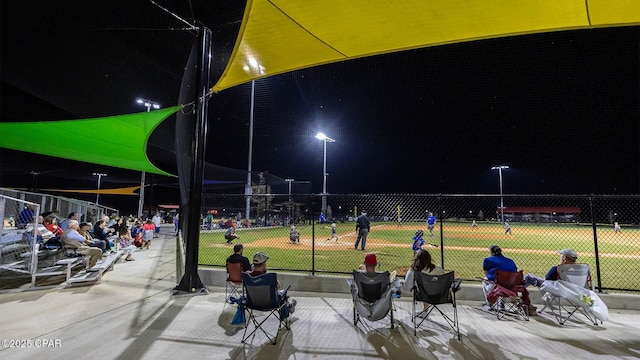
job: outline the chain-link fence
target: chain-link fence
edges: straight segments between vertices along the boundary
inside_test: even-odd
[[[376,253],[379,268],[404,274],[412,262],[414,236],[419,229],[424,232],[424,246],[431,254],[435,263],[465,279],[474,280],[483,275],[482,260],[489,255],[488,249],[492,244],[501,246],[505,255],[514,259],[520,269],[543,277],[551,266],[560,263],[556,250],[573,247],[579,254],[578,262],[588,263],[599,289],[640,290],[640,286],[635,276],[640,270],[640,196],[546,195],[395,195],[384,194],[356,195],[326,195],[326,209],[322,209],[322,195],[231,195],[207,194],[203,200],[203,231],[200,238],[200,266],[224,266],[226,258],[233,252],[223,236],[233,225],[249,259],[256,251],[265,251],[270,257],[269,268],[316,273],[349,273],[363,262],[365,252]],[[356,220],[364,211],[370,220],[371,228],[363,253],[361,241],[356,249]],[[300,233],[299,241],[290,240],[291,231]],[[433,224],[432,230],[427,221],[431,215]],[[337,236],[331,236],[334,225]]]

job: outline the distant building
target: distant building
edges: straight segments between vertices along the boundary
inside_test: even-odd
[[[572,223],[579,222],[581,210],[579,207],[504,207],[504,217],[510,221],[538,223]],[[497,209],[497,213],[501,212],[500,206]]]

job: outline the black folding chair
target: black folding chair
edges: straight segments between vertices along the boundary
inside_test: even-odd
[[[414,326],[414,335],[417,336],[417,330],[431,313],[435,309],[440,313],[447,323],[454,331],[460,341],[460,333],[457,313],[456,294],[460,287],[461,279],[454,279],[454,273],[450,272],[443,275],[428,275],[421,272],[415,272],[414,277],[412,319]],[[441,307],[446,304],[452,304],[453,319],[442,311]],[[418,312],[416,310],[416,306],[418,302],[425,302],[431,305],[428,309]]]
[[[392,290],[389,272],[377,273],[365,273],[358,271],[353,271],[353,279],[351,283],[351,290],[353,302],[353,321],[355,326],[363,318],[369,321],[374,322],[384,318],[390,313],[390,327],[394,329],[393,313]]]
[[[243,343],[259,329],[263,332],[268,339],[275,345],[280,330],[283,326],[289,330],[289,309],[287,306],[287,292],[289,287],[282,291],[278,291],[277,286],[277,273],[267,273],[254,277],[252,277],[246,273],[242,273],[242,279],[245,297],[244,304],[245,308],[249,315],[245,325],[245,329],[242,341]],[[272,316],[278,320],[278,329],[274,336],[265,331],[263,325]],[[259,312],[266,312],[267,316],[258,321]],[[253,327],[251,332],[247,334],[249,327]]]

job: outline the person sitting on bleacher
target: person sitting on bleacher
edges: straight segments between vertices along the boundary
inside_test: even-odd
[[[45,218],[44,219],[44,225],[46,229],[53,233],[55,237],[61,237],[64,231],[57,225],[57,221],[55,216],[51,215],[50,215]]]
[[[78,216],[76,212],[73,212],[69,213],[67,218],[61,222],[59,222],[59,227],[64,231],[66,230],[66,226],[67,227],[70,220],[78,220]]]
[[[103,253],[103,257],[107,255],[107,242],[103,240],[98,239],[94,239],[90,232],[91,224],[87,222],[83,222],[79,224],[78,233],[85,238],[85,244],[91,247],[95,247],[100,248]]]
[[[19,214],[18,219],[18,228],[20,229],[24,229],[28,224],[32,222],[35,216],[35,212],[36,208],[35,205],[28,204]]]
[[[85,243],[85,239],[78,231],[78,220],[70,220],[66,231],[63,233],[62,238],[66,249],[70,250],[74,250],[79,254],[85,255],[90,257],[88,267],[86,268],[90,269],[95,266],[98,261],[102,256],[102,251],[98,248],[87,246]]]
[[[133,261],[136,260],[132,258],[132,254],[137,248],[133,243],[133,239],[130,234],[128,227],[125,223],[120,226],[119,232],[118,243],[119,241],[120,248],[128,253],[125,259],[127,261]]]
[[[98,220],[95,224],[93,230],[93,232],[94,238],[105,241],[107,245],[107,251],[111,250],[112,245],[109,239],[110,235],[105,222],[104,220]]]
[[[56,236],[43,225],[44,219],[42,216],[38,216],[38,225],[35,230],[36,234],[37,242],[43,244],[50,240]],[[33,224],[29,224],[26,228],[26,232],[33,232]]]

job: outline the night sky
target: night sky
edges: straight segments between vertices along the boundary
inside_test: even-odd
[[[327,145],[328,188],[329,193],[498,193],[498,174],[490,167],[505,164],[512,168],[503,172],[505,194],[639,194],[640,186],[640,27],[621,27],[528,35],[454,44],[378,56],[310,68],[256,81],[253,170],[312,183],[294,187],[294,192],[322,192],[323,143],[314,137],[319,130],[337,141]],[[191,34],[162,33],[148,46],[135,47],[148,33],[114,31],[106,19],[87,31],[92,14],[71,25],[43,18],[44,25],[36,26],[15,18],[20,6],[36,6],[29,0],[26,5],[2,4],[2,121],[63,120],[144,111],[134,102],[138,96],[156,100],[166,107],[177,103],[182,71],[188,55]],[[250,83],[216,93],[210,100],[207,162],[246,170],[249,133]],[[89,189],[95,182],[93,170],[112,174],[103,180],[104,187],[134,185],[139,181],[139,173],[1,150],[0,186],[20,186],[15,182],[31,183],[30,171],[50,172],[39,177],[39,187],[69,185]],[[229,20],[217,28],[214,50],[220,59],[231,51],[235,22]],[[172,146],[172,120],[151,138],[158,146]],[[97,49],[77,39],[93,36],[102,44]],[[41,53],[53,39],[57,41],[45,58]],[[220,73],[224,60],[220,60],[213,74]],[[242,187],[229,192],[243,193]]]

